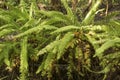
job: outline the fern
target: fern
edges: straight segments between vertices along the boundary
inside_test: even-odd
[[[38,10],[37,7],[36,1],[34,0],[29,1],[25,0],[20,0],[20,3],[18,7],[18,2],[16,6],[14,6],[9,3],[13,3],[13,0],[9,1],[4,5],[7,6],[7,10],[0,9],[0,21],[1,19],[0,28],[0,64],[5,63],[10,70],[14,63],[13,61],[14,57],[15,56],[20,57],[20,79],[22,80],[26,80],[28,75],[28,74],[32,75],[29,72],[28,61],[28,57],[30,57],[29,59],[36,61],[35,64],[40,60],[40,63],[36,72],[40,74],[40,79],[43,75],[42,79],[46,79],[46,77],[52,77],[52,74],[57,73],[58,73],[58,74],[54,76],[59,76],[59,72],[62,73],[62,71],[52,71],[57,69],[52,68],[55,68],[59,69],[59,68],[56,64],[56,62],[59,66],[59,61],[64,60],[61,62],[67,62],[67,69],[64,71],[68,74],[67,78],[71,80],[74,76],[72,75],[78,76],[80,80],[81,79],[86,79],[86,75],[88,76],[92,74],[92,73],[96,73],[101,75],[105,74],[104,78],[104,80],[113,68],[115,69],[114,66],[119,65],[120,51],[116,49],[120,48],[120,30],[119,25],[120,27],[120,22],[117,18],[116,16],[119,15],[119,11],[108,14],[107,16],[100,20],[95,21],[95,25],[91,22],[94,21],[95,15],[102,10],[97,10],[102,1],[103,0],[93,0],[92,8],[91,9],[87,14],[83,21],[79,22],[77,19],[79,15],[79,13],[75,12],[73,12],[69,5],[70,4],[66,2],[71,0],[61,0],[62,3],[67,12],[68,13],[64,13],[56,11],[49,11],[49,9],[43,10]],[[105,52],[110,49],[108,48],[115,48],[115,51],[105,54]],[[83,5],[82,11],[81,8],[82,7],[76,8],[81,10],[81,13],[84,8],[85,4],[79,3]],[[12,35],[14,39],[10,40],[6,37],[10,37]],[[91,65],[91,61],[95,61],[95,64]],[[43,1],[49,3],[48,0]],[[96,63],[97,65],[99,67],[96,67]],[[86,4],[87,0],[85,0]],[[29,50],[29,54],[28,56],[28,52]],[[40,59],[36,59],[36,57],[38,58]],[[94,70],[90,69],[95,69],[95,72]],[[83,2],[84,0],[80,1]],[[98,59],[98,61],[95,60]],[[94,53],[95,50],[95,55]]]
[[[9,52],[12,46],[10,45],[6,45],[6,50],[5,48],[3,54],[4,52],[3,56],[4,54],[4,61],[8,68],[10,68],[10,61],[9,56]]]
[[[39,56],[44,54],[54,49],[54,47],[58,45],[59,41],[57,40],[58,41],[54,41],[47,45],[46,47],[39,51],[39,53],[37,55]]]
[[[5,44],[1,44],[0,48],[2,49],[0,52],[0,62],[3,63],[4,62],[7,66],[7,67],[9,70],[11,66],[10,57],[9,59],[10,51],[13,47],[14,45],[15,44],[7,43],[3,43]]]
[[[2,29],[4,30],[0,31],[0,37],[5,36],[3,35],[11,34],[9,33],[14,32],[14,29]]]
[[[42,24],[48,24],[46,25],[51,24],[58,22],[64,22],[66,24],[72,24],[72,22],[70,18],[66,15],[63,14],[63,13],[55,11],[40,11],[40,13],[48,17],[49,18],[51,19],[47,19],[44,23],[43,21]],[[47,22],[46,23],[46,21],[47,21]]]
[[[30,19],[32,20],[27,21],[24,25],[20,27],[20,30],[24,29],[23,30],[27,28],[35,26],[35,24],[36,20],[34,19]]]
[[[39,51],[38,56],[46,53],[47,57],[46,57],[45,61],[43,61],[41,65],[39,67],[36,73],[38,73],[42,71],[43,73],[44,71],[42,70],[45,70],[47,72],[51,71],[52,64],[54,60],[52,60],[56,58],[54,57],[57,56],[57,59],[60,59],[62,55],[63,55],[65,50],[68,46],[69,42],[74,38],[74,34],[73,34],[70,32],[68,32],[62,39],[58,40],[55,41],[51,43],[41,50]],[[61,43],[63,44],[60,44]]]
[[[63,22],[68,25],[70,24],[74,25],[72,24],[77,25],[79,25],[79,23],[77,19],[73,13],[71,14],[68,13],[68,15],[64,15],[63,13],[55,11],[44,11],[43,10],[39,11],[40,13],[48,17],[49,18],[51,18],[46,22],[41,23],[43,24],[47,23],[45,24],[52,24],[58,22]],[[70,9],[70,8],[69,7],[69,9]]]
[[[6,28],[14,26],[13,24],[7,24],[0,26],[0,31]]]
[[[36,72],[36,73],[40,73],[42,70],[42,75],[46,75],[45,74],[50,72],[52,68],[52,64],[54,60],[55,62],[55,58],[57,50],[57,46],[59,45],[59,41],[55,41],[51,43],[41,50],[38,54],[39,55],[41,55],[45,53],[49,53],[45,55],[47,55],[45,59],[39,67],[37,71]]]
[[[27,47],[27,39],[28,41],[27,37],[24,37],[22,40],[21,44],[21,48],[20,61],[20,71],[21,75],[20,76],[20,80],[26,80],[28,75],[28,60]]]
[[[107,55],[103,56],[103,60],[104,59],[112,60],[115,59],[119,60],[120,56],[120,51],[112,53],[111,53]]]
[[[45,24],[50,25],[58,22],[62,22],[67,23],[66,20],[59,17],[55,17],[51,18],[42,22],[42,23],[40,24],[45,25]]]
[[[66,48],[71,41],[74,37],[74,34],[70,32],[66,33],[65,35],[60,41],[61,44],[59,44],[58,49],[57,59],[60,59],[62,55],[63,55]]]
[[[107,49],[116,45],[116,44],[120,44],[120,39],[118,38],[116,38],[112,40],[109,40],[102,45],[101,47],[96,50],[96,55],[95,53],[94,57],[99,56],[97,57],[102,58],[103,54],[103,52]]]
[[[93,21],[91,20],[94,20],[95,15],[98,8],[102,1],[103,0],[97,0],[91,9],[87,14],[84,20],[83,19],[83,24],[89,24]]]
[[[74,22],[74,18],[75,18],[73,13],[70,7],[68,6],[67,1],[68,0],[61,0],[61,1],[63,4],[67,12],[67,14],[70,19],[70,21],[71,19],[73,24]]]
[[[48,17],[58,17],[65,18],[65,14],[64,16],[63,13],[55,11],[48,11],[40,10],[42,11],[38,11],[42,14],[43,14]]]
[[[107,32],[108,30],[109,35],[118,36],[120,36],[120,30],[119,25],[120,27],[120,22],[116,20],[110,20],[108,24],[109,27],[107,27]]]
[[[66,26],[59,28],[51,33],[52,34],[60,33],[65,32],[72,30],[80,30],[82,28],[72,25],[68,25],[70,26]]]
[[[29,29],[26,31],[15,36],[14,37],[14,38],[18,38],[32,33],[38,31],[36,32],[40,31],[39,32],[43,30],[44,29],[49,29],[47,30],[56,29],[56,27],[47,25],[39,25],[33,28]]]
[[[6,22],[12,22],[13,21],[11,17],[12,16],[6,15],[0,15],[0,19]]]

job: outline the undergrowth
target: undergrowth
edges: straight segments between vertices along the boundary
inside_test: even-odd
[[[75,13],[68,3],[71,2],[66,0],[61,0],[62,8],[66,10],[62,12],[49,9],[39,9],[39,8],[35,0],[25,1],[27,0],[20,0],[20,2],[16,1],[17,2],[11,1],[6,1],[2,0],[0,4],[1,4],[0,9],[0,67],[9,73],[16,71],[17,76],[11,79],[30,80],[35,80],[31,77],[34,77],[39,80],[80,80],[78,79],[87,80],[102,80],[111,79],[114,77],[109,77],[117,73],[120,69],[120,20],[116,18],[119,15],[120,11],[108,12],[108,15],[100,16],[104,10],[100,8],[101,4],[105,1],[99,0],[94,0],[91,7],[87,13],[82,13],[82,9],[84,9],[83,5],[76,8],[76,12]],[[3,76],[0,75],[0,79],[9,79],[9,75]],[[46,3],[44,4],[49,4],[48,0],[42,2]],[[79,4],[84,2],[81,0],[79,0]],[[117,75],[116,80],[119,79],[120,76]]]

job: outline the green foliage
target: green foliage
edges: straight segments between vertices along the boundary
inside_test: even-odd
[[[83,19],[83,24],[90,24],[93,19],[94,21],[94,19],[98,6],[101,4],[102,0],[97,0],[94,5],[91,9],[87,14],[84,20]]]
[[[28,40],[26,36],[25,39],[24,37],[21,43],[21,48],[20,61],[20,71],[21,75],[20,76],[20,80],[26,80],[28,75],[28,58],[27,45],[27,40]]]
[[[117,70],[116,66],[120,67],[119,63],[120,59],[120,24],[120,20],[116,17],[119,15],[119,11],[110,13],[101,19],[100,20],[96,20],[96,16],[100,18],[99,14],[100,10],[98,10],[100,4],[104,1],[100,0],[95,0],[92,5],[90,10],[88,12],[85,17],[83,16],[78,21],[79,17],[75,11],[74,13],[68,3],[70,3],[70,0],[61,0],[62,5],[65,9],[67,13],[57,11],[53,11],[48,9],[44,10],[39,10],[36,1],[34,0],[29,1],[25,0],[21,0],[17,4],[17,2],[13,3],[13,0],[5,2],[5,6],[8,8],[4,8],[4,7],[0,9],[0,42],[0,66],[6,65],[9,71],[15,69],[12,67],[20,65],[19,66],[19,73],[20,71],[19,79],[23,80],[27,80],[31,72],[30,73],[31,66],[30,66],[32,62],[35,63],[39,64],[39,66],[37,66],[37,71],[35,66],[36,74],[40,75],[40,77],[44,77],[44,79],[48,78],[48,80],[54,80],[54,75],[55,77],[59,76],[62,77],[61,74],[62,74],[66,75],[67,79],[70,80],[74,80],[74,77],[78,76],[77,80],[78,79],[82,79],[85,80],[90,78],[91,80],[95,77],[90,76],[96,74],[101,76],[103,77],[99,78],[105,80],[109,75],[109,73],[111,73]],[[16,56],[19,57],[18,64],[19,65],[15,65]],[[66,70],[62,71],[61,71],[60,67],[58,66],[65,65],[65,68],[63,67]],[[78,2],[82,2],[82,6],[83,1],[87,2],[87,0],[78,0]],[[49,3],[48,0],[44,0],[41,2]],[[86,14],[84,13],[80,13],[80,15],[84,15]],[[64,79],[64,77],[60,79]],[[87,76],[88,78],[85,77]]]
[[[95,53],[94,57],[97,56],[100,58],[103,56],[104,55],[102,55],[105,50],[111,48],[109,47],[113,47],[120,44],[120,39],[118,38],[116,38],[112,40],[108,40],[103,44],[102,45],[102,46],[96,50],[96,55]]]

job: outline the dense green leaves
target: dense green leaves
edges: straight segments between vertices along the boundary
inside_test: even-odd
[[[86,0],[78,0],[78,5],[74,13],[72,9],[75,0],[61,0],[61,3],[54,3],[62,9],[61,13],[58,9],[52,10],[51,3],[49,0],[43,0],[40,2],[40,7],[45,4],[45,8],[42,10],[37,9],[39,0],[36,2],[35,0],[29,1],[25,0],[21,0],[17,3],[11,4],[13,0],[9,1],[4,4],[5,8],[0,6],[0,64],[2,67],[4,62],[10,72],[11,71],[19,67],[19,79],[23,80],[27,80],[32,74],[36,75],[35,72],[41,77],[38,78],[45,80],[48,78],[48,80],[55,80],[59,76],[60,80],[64,80],[64,78],[70,80],[74,80],[73,78],[77,76],[76,80],[82,79],[83,80],[89,79],[93,80],[96,76],[101,78],[105,80],[109,75],[120,67],[119,63],[120,59],[120,28],[119,11],[115,12],[109,13],[105,16],[103,15],[105,14],[104,9],[99,9],[104,6],[100,5],[100,4],[104,3],[103,0],[91,0],[93,5],[86,6],[90,9],[85,13],[84,10],[86,5],[88,1]],[[106,3],[102,5],[109,6],[106,1]],[[66,76],[61,76],[62,73]],[[41,2],[46,2],[42,4]],[[61,70],[61,68],[64,69],[65,70]],[[33,69],[33,73],[31,72]],[[102,18],[103,19],[97,19]]]

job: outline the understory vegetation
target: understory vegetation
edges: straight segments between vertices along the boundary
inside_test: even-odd
[[[120,23],[120,0],[0,0],[0,80],[120,80]]]

